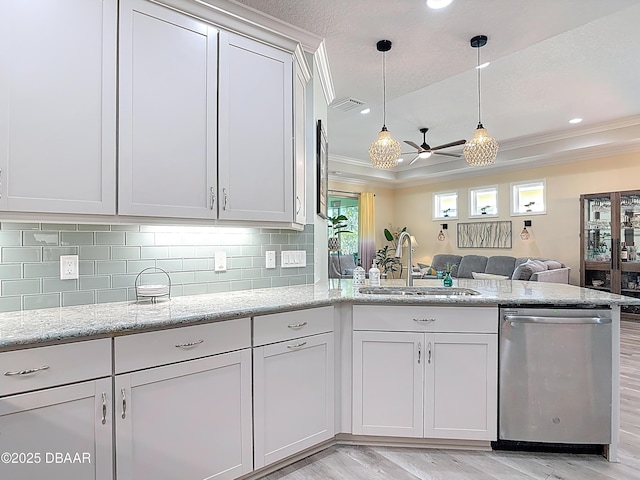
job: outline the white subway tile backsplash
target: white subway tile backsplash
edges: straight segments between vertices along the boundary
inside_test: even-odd
[[[8,311],[120,301],[132,301],[136,299],[134,286],[138,273],[149,268],[143,275],[144,283],[167,283],[167,277],[155,268],[161,268],[169,273],[172,285],[171,296],[176,296],[224,292],[234,290],[266,288],[313,282],[313,226],[307,226],[304,232],[254,228],[149,226],[133,225],[108,225],[37,223],[18,223],[2,222],[0,226],[0,247],[2,262],[0,266],[0,311]],[[275,250],[278,255],[283,250],[303,250],[307,252],[307,267],[301,268],[265,270],[265,250]],[[79,254],[79,280],[59,280],[59,256]],[[226,252],[229,270],[215,273],[213,258],[216,252]]]

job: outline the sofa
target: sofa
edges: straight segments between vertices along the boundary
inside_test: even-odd
[[[437,278],[436,271],[445,271],[449,265],[451,272],[453,278],[505,279],[558,283],[569,283],[570,268],[561,262],[550,259],[540,258],[518,257],[498,255],[494,256],[442,254],[436,254],[433,258],[431,265],[418,264],[414,269],[414,274],[419,271],[419,278]]]

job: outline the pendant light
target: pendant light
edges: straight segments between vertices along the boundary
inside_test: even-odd
[[[373,167],[383,169],[395,168],[398,164],[398,160],[401,154],[401,147],[400,143],[392,138],[386,127],[386,52],[390,50],[392,46],[392,42],[388,40],[381,40],[376,43],[377,50],[383,53],[383,125],[377,140],[372,143],[368,150],[371,162]]]
[[[468,164],[472,166],[486,166],[494,163],[498,151],[499,145],[495,139],[489,136],[481,121],[481,98],[480,79],[481,75],[480,70],[480,48],[487,44],[487,36],[483,35],[473,37],[470,41],[471,47],[477,48],[477,66],[478,106],[478,125],[473,137],[465,145],[463,149],[463,153]]]

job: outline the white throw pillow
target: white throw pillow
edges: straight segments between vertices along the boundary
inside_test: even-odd
[[[472,277],[475,279],[485,279],[500,280],[504,280],[509,279],[509,277],[504,275],[493,274],[477,272],[472,272]]]

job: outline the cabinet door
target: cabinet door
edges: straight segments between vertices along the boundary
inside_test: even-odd
[[[270,345],[254,348],[254,377],[255,469],[260,468],[317,444],[334,436],[334,370],[333,333],[326,333],[309,337],[305,337]]]
[[[117,0],[36,0],[28,2],[0,1],[0,130],[0,209],[13,211],[100,214],[114,214],[116,190],[116,52]]]
[[[497,432],[497,334],[445,334],[426,334],[425,437],[478,440],[496,440]]]
[[[251,350],[244,350],[116,376],[115,388],[116,422],[116,468],[118,480],[148,479],[161,480],[173,480],[232,479],[252,471]]]
[[[2,478],[16,480],[42,480],[54,478],[73,480],[108,480],[112,478],[112,405],[111,401],[112,383],[111,378],[102,379],[0,398],[0,452],[6,452],[9,459],[16,462],[5,462],[4,453],[0,470]]]
[[[219,186],[220,206],[219,215],[220,219],[293,222],[293,212],[293,140],[292,127],[293,63],[291,54],[247,38],[222,31],[220,35],[219,148]]]
[[[119,128],[119,201],[118,210],[120,214],[194,218],[216,218],[216,162],[217,30],[201,21],[145,0],[122,0],[120,13]]]
[[[353,336],[353,434],[416,437],[423,437],[423,422],[424,334],[409,332],[392,332],[354,331]]]

